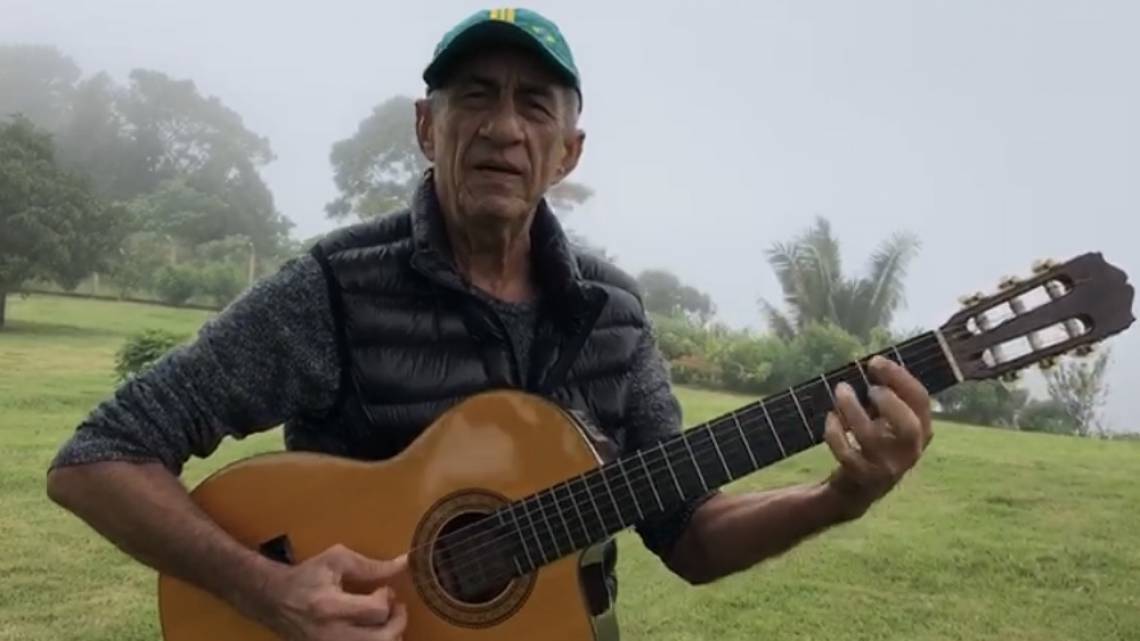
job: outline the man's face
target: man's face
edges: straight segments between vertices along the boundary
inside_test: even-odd
[[[451,215],[472,219],[524,220],[534,209],[546,190],[572,172],[580,156],[584,135],[576,129],[572,112],[577,106],[551,72],[526,53],[504,51],[475,56],[457,66],[448,83],[435,98],[417,103],[417,132],[421,147],[432,163],[442,203]]]

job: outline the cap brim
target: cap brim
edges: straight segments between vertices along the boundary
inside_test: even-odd
[[[576,79],[541,41],[522,27],[512,23],[501,21],[487,21],[472,26],[461,33],[432,61],[424,71],[423,78],[429,89],[435,89],[444,83],[457,62],[477,52],[512,47],[524,49],[536,55],[568,86],[578,88]]]

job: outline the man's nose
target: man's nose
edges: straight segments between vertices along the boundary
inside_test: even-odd
[[[521,117],[514,102],[509,100],[503,100],[488,114],[481,131],[482,135],[496,145],[507,146],[521,142],[525,136]]]

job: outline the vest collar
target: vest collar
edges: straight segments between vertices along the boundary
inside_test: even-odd
[[[531,227],[532,243],[532,258],[544,301],[562,309],[576,325],[586,322],[600,310],[599,305],[604,304],[605,291],[584,281],[568,238],[544,198],[539,204]],[[412,240],[414,247],[411,259],[413,267],[423,275],[442,285],[465,292],[467,287],[455,266],[440,205],[435,189],[433,172],[429,169],[415,191],[410,210]]]

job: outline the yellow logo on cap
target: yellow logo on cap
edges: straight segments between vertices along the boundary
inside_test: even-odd
[[[512,8],[501,8],[490,10],[490,18],[493,20],[497,20],[514,23],[516,18],[516,9]]]

